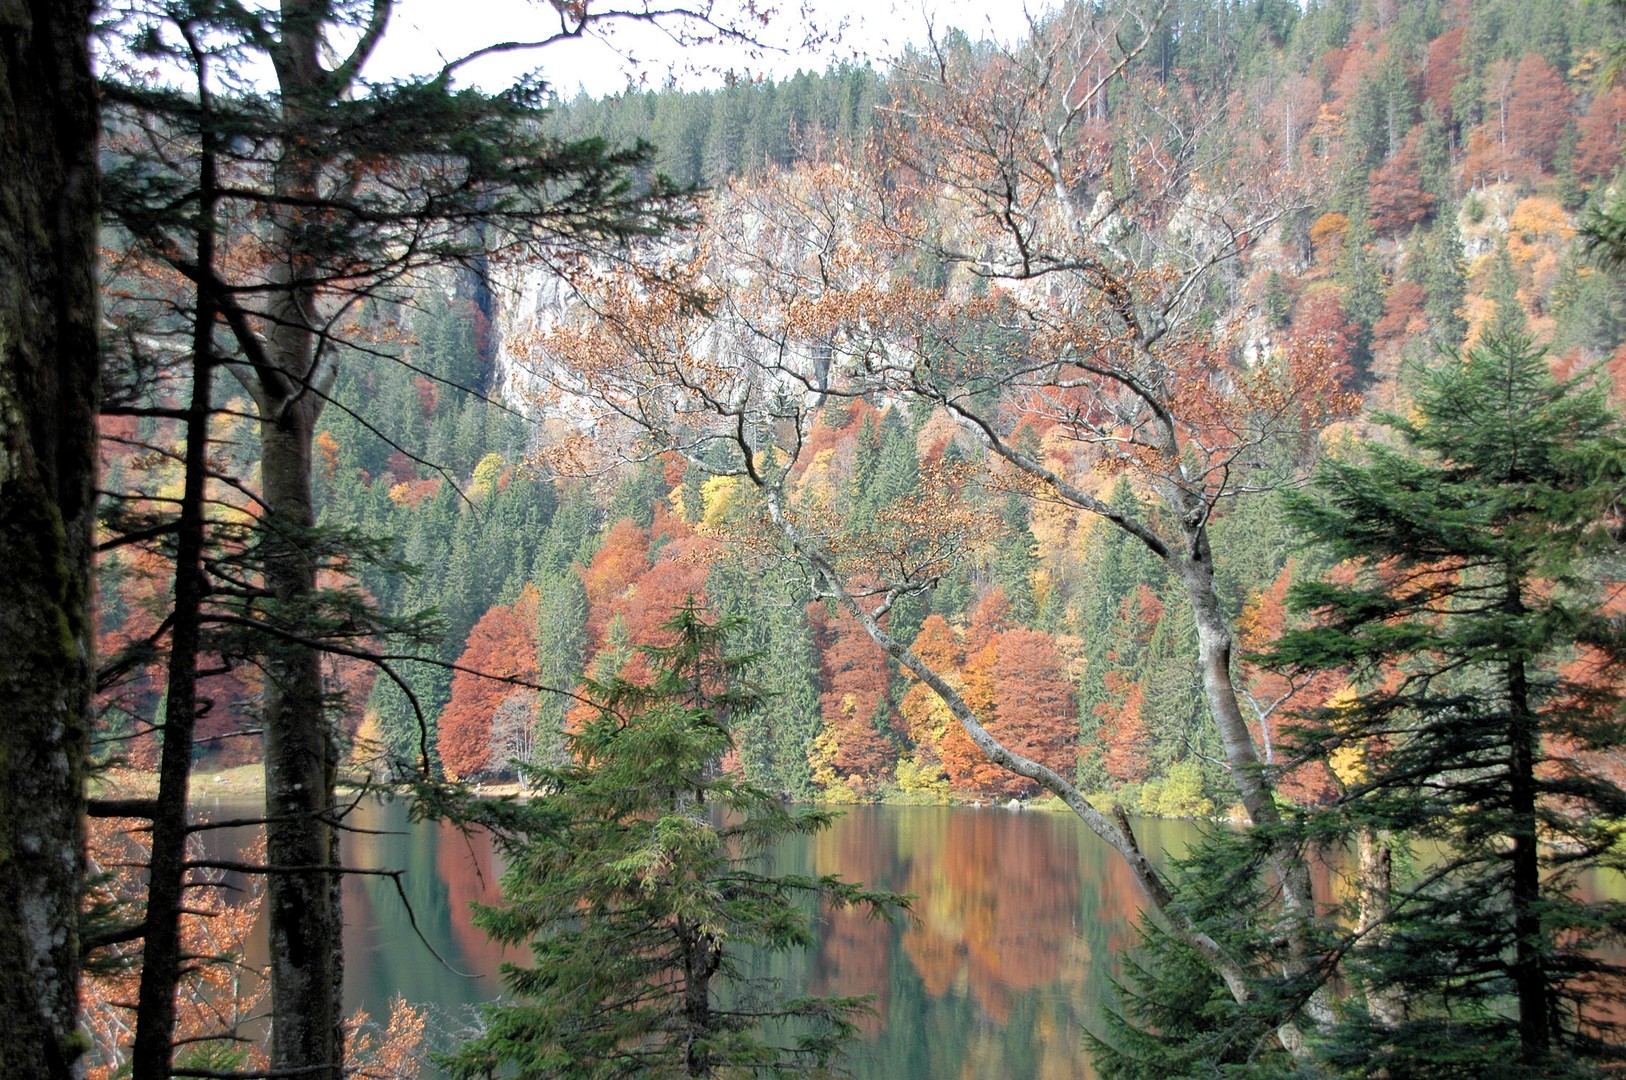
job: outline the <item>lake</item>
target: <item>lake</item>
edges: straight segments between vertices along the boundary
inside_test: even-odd
[[[1071,816],[988,808],[855,806],[823,835],[787,839],[773,853],[776,873],[839,874],[850,880],[916,895],[913,917],[892,925],[854,912],[835,912],[820,925],[815,950],[771,961],[787,992],[874,996],[875,1010],[850,1048],[845,1062],[861,1080],[925,1080],[929,1078],[1070,1080],[1087,1074],[1084,1029],[1097,1025],[1117,952],[1130,942],[1141,896],[1119,859]],[[385,1018],[392,995],[434,1006],[436,1027],[459,1027],[474,1005],[499,995],[498,967],[505,957],[471,922],[469,902],[495,902],[501,868],[489,840],[442,825],[409,823],[401,803],[369,802],[352,815],[353,825],[375,832],[346,835],[346,865],[400,870],[411,916],[389,878],[352,876],[345,881],[346,1008]],[[1197,833],[1189,823],[1146,821],[1136,827],[1152,852],[1184,848]]]

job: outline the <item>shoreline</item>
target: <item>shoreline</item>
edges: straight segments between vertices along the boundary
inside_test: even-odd
[[[188,802],[193,803],[213,799],[246,799],[264,796],[263,766],[259,762],[222,769],[193,772],[189,780]],[[811,804],[836,809],[850,806],[873,805],[933,805],[1000,810],[1008,812],[1071,813],[1064,803],[1052,796],[1041,796],[1028,801],[956,799],[941,801],[912,798],[816,802]],[[158,772],[126,768],[105,771],[95,776],[89,785],[89,798],[150,798],[157,796]],[[515,798],[524,799],[529,794],[516,782],[482,782],[472,785],[476,797],[484,799]],[[359,788],[341,776],[338,786],[340,794],[352,794]],[[1157,818],[1137,811],[1133,816],[1140,818]],[[1187,818],[1158,818],[1162,820],[1204,820]]]

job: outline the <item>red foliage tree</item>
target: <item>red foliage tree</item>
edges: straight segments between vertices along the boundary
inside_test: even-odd
[[[1266,764],[1275,764],[1274,747],[1281,744],[1285,732],[1291,728],[1293,716],[1323,706],[1342,682],[1334,672],[1322,671],[1299,683],[1279,672],[1260,669],[1244,661],[1244,685],[1254,711],[1253,727],[1266,751]],[[1264,652],[1280,637],[1286,625],[1286,597],[1297,565],[1289,560],[1273,583],[1249,601],[1238,623],[1239,640],[1244,656]],[[1277,788],[1285,796],[1301,803],[1321,803],[1335,796],[1339,784],[1324,763],[1314,762],[1282,774]]]
[[[415,462],[404,452],[400,450],[395,450],[386,458],[386,471],[395,483],[412,483],[418,479]]]
[[[1387,299],[1384,316],[1374,325],[1375,344],[1382,345],[1408,338],[1425,330],[1424,307],[1427,295],[1423,287],[1414,282],[1400,281],[1393,286]]]
[[[1492,64],[1487,73],[1486,118],[1470,135],[1464,169],[1470,180],[1481,183],[1516,181],[1530,183],[1551,167],[1554,153],[1569,116],[1573,96],[1563,79],[1543,57],[1533,52],[1526,54],[1514,68],[1508,60]]]
[[[1607,180],[1622,165],[1622,148],[1626,143],[1626,86],[1616,86],[1596,96],[1587,111],[1578,122],[1578,135],[1573,164],[1574,174],[1582,181]]]
[[[955,671],[964,661],[964,652],[957,636],[945,619],[940,614],[932,613],[923,621],[912,646],[916,654],[931,668],[942,671]],[[913,681],[914,675],[906,671],[904,677]]]
[[[436,742],[447,775],[459,780],[483,774],[502,765],[490,760],[492,716],[515,688],[513,684],[484,676],[536,680],[538,665],[536,640],[539,594],[534,587],[527,585],[513,605],[492,607],[474,626],[459,665],[472,671],[459,671],[453,676],[450,699],[440,719]]]
[[[1562,77],[1542,55],[1528,51],[1520,61],[1513,76],[1507,107],[1508,142],[1511,153],[1532,163],[1540,170],[1550,170],[1559,140],[1570,115],[1573,95]]]
[[[635,580],[649,568],[649,538],[646,532],[628,517],[615,522],[606,534],[602,545],[589,564],[581,573],[588,604],[587,628],[590,640],[595,648],[602,646],[605,631],[612,616],[612,602],[623,597]]]
[[[617,614],[621,617],[631,643],[637,645],[665,645],[671,643],[671,632],[662,629],[662,624],[692,596],[704,607],[706,603],[704,588],[706,577],[721,548],[716,540],[695,535],[678,519],[673,518],[681,534],[664,544],[651,564],[611,600],[603,617],[606,626]],[[634,679],[649,677],[647,658],[642,652],[633,654],[622,675]],[[593,625],[593,614],[590,610],[589,627]]]
[[[966,664],[964,697],[1002,744],[1063,774],[1070,773],[1076,764],[1077,732],[1073,685],[1066,675],[1066,662],[1049,635],[1017,626],[996,637]],[[1037,784],[992,764],[971,742],[961,727],[951,727],[941,745],[941,758],[951,781],[957,788],[988,797],[1024,797],[1037,793]]]
[[[890,674],[885,655],[854,618],[844,611],[832,618],[819,603],[808,608],[820,657],[820,702],[823,726],[819,742],[828,767],[838,779],[868,784],[890,775],[896,760],[898,747],[876,727],[876,718],[883,718],[890,726],[893,710],[887,694]]]
[[[909,686],[898,706],[908,737],[922,760],[940,762],[940,744],[946,735],[958,731],[963,739],[964,733],[950,719],[935,692],[906,669],[903,674]],[[941,615],[934,613],[925,619],[911,648],[934,670],[958,679],[964,657],[958,636]]]
[[[996,637],[1011,625],[1011,607],[1007,595],[1001,587],[995,586],[983,594],[971,612],[965,636],[965,653],[968,657],[981,651]]]
[[[833,450],[843,443],[850,443],[862,428],[866,419],[879,422],[881,412],[859,398],[853,400],[842,410],[827,409],[811,429],[792,469],[792,476],[801,476],[821,453]],[[834,419],[834,424],[826,421]]]
[[[1096,713],[1101,722],[1098,737],[1101,745],[1103,767],[1114,780],[1125,783],[1141,783],[1149,777],[1151,771],[1147,752],[1151,738],[1144,719],[1144,690],[1141,683],[1120,672],[1107,672],[1104,682],[1112,699],[1096,707]]]
[[[314,448],[316,452],[316,466],[319,474],[330,480],[336,475],[340,445],[331,431],[324,429],[314,439]]]
[[[1387,162],[1372,173],[1369,186],[1368,205],[1374,228],[1381,233],[1395,236],[1427,218],[1433,210],[1436,197],[1422,188],[1419,164],[1420,127],[1413,127],[1397,151]]]
[[[1357,337],[1345,311],[1340,293],[1336,288],[1326,287],[1311,290],[1305,293],[1297,306],[1289,333],[1292,343],[1299,348],[1320,348],[1328,361],[1338,366],[1347,366],[1354,354]]]
[[[426,420],[434,415],[440,399],[440,389],[439,384],[424,376],[417,376],[412,379],[412,384],[417,393],[418,401],[423,414]]]
[[[1162,603],[1151,587],[1141,585],[1123,599],[1116,623],[1125,636],[1107,655],[1114,668],[1103,675],[1103,684],[1109,698],[1095,707],[1094,712],[1099,721],[1097,737],[1102,763],[1110,777],[1121,783],[1138,783],[1147,779],[1151,771],[1148,753],[1151,741],[1144,716],[1144,686],[1131,675],[1166,612]]]
[[[1436,37],[1427,48],[1422,75],[1422,92],[1424,101],[1433,105],[1441,117],[1450,116],[1452,91],[1461,76],[1460,56],[1466,25],[1456,25]]]

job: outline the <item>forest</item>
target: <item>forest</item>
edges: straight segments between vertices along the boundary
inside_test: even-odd
[[[373,80],[365,64],[392,27],[390,0],[33,2],[7,15],[0,226],[0,530],[14,570],[0,588],[0,1003],[19,1035],[0,1048],[0,1077],[419,1076],[425,1016],[345,1017],[341,835],[356,800],[379,791],[491,837],[509,857],[502,902],[475,917],[491,938],[533,951],[480,1031],[434,1064],[452,1076],[826,1076],[866,1005],[856,998],[770,1000],[731,949],[804,949],[811,904],[904,919],[913,899],[831,877],[775,878],[751,859],[775,837],[819,832],[839,806],[869,802],[1019,806],[1070,815],[1121,859],[1144,916],[1088,1055],[1100,1077],[1608,1076],[1626,1062],[1626,906],[1586,884],[1626,873],[1626,424],[1626,5],[1605,0],[1134,0],[1056,4],[1007,45],[943,27],[892,61],[562,100],[547,86],[546,48],[626,22],[653,22],[684,41],[754,38],[765,12],[552,3],[531,39],[539,74],[496,92],[464,85],[464,57],[410,79]],[[193,782],[237,769],[261,777],[263,847],[244,860],[203,855]],[[1174,862],[1149,857],[1137,834],[1146,816],[1202,821],[1204,840]],[[256,919],[269,937],[269,972],[244,980],[240,954]],[[259,880],[252,913],[227,896],[229,874]],[[782,1046],[759,1029],[786,1016],[807,1033]]]

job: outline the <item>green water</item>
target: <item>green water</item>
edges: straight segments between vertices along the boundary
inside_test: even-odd
[[[816,950],[758,962],[791,992],[874,995],[876,1012],[849,1051],[846,1063],[861,1080],[1027,1080],[1070,1080],[1087,1075],[1083,1032],[1096,1024],[1116,953],[1130,938],[1140,896],[1118,857],[1069,816],[997,809],[868,806],[851,809],[828,833],[790,839],[774,852],[774,869],[784,873],[832,874],[916,895],[913,917],[894,925],[839,911],[822,920]],[[432,1027],[446,1032],[468,1022],[471,1006],[499,995],[498,966],[505,957],[470,923],[469,902],[495,902],[501,868],[488,841],[445,826],[409,823],[401,804],[371,803],[350,818],[362,830],[346,837],[346,865],[400,870],[405,903],[388,877],[349,877],[345,887],[347,1012],[360,1007],[382,1020],[394,995],[432,1006]],[[1138,826],[1147,849],[1182,848],[1196,835],[1190,824],[1149,821]]]

